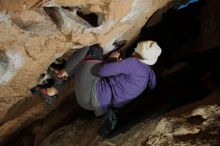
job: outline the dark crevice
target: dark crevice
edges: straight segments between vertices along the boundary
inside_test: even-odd
[[[189,117],[186,122],[193,125],[198,125],[202,124],[205,120],[202,116],[198,115],[190,117]]]
[[[193,46],[189,46],[197,39],[200,34],[201,26],[201,19],[203,9],[205,5],[205,1],[204,0],[200,0],[200,2],[193,4],[189,5],[187,8],[183,9],[177,11],[177,10],[172,8],[167,11],[167,12],[162,14],[160,20],[160,22],[155,25],[148,26],[148,23],[143,27],[141,32],[140,37],[138,40],[131,48],[135,48],[137,43],[137,42],[147,40],[153,40],[157,42],[159,44],[163,51],[160,57],[159,63],[156,64],[160,66],[162,65],[171,66],[185,56],[191,52]],[[133,51],[132,49],[131,52]]]
[[[89,23],[90,25],[94,27],[98,27],[100,24],[98,22],[98,15],[94,13],[90,13],[86,14],[80,11],[77,11],[77,15]]]
[[[69,10],[67,11],[72,11],[77,10],[76,12],[77,16],[78,16],[82,19],[84,20],[92,26],[95,27],[101,26],[100,25],[99,19],[102,17],[98,16],[100,15],[92,12],[87,11],[89,10],[85,10],[79,7],[72,7],[62,6],[62,9]]]
[[[91,12],[87,10],[82,9],[79,7],[74,7],[62,6],[61,8],[55,7],[44,7],[44,9],[47,14],[50,18],[56,25],[59,29],[61,29],[64,22],[63,18],[62,17],[60,12],[58,11],[66,10],[67,12],[71,12],[76,11],[76,14],[79,18],[84,19],[80,21],[85,21],[90,25],[93,27],[97,27],[101,25],[103,21],[103,18],[101,14]],[[69,13],[69,15],[75,15],[70,13]]]

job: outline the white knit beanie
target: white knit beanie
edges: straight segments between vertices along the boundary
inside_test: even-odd
[[[138,43],[136,49],[135,47],[135,52],[139,54],[143,59],[140,59],[140,61],[146,64],[151,65],[155,64],[158,58],[162,51],[161,49],[155,41],[143,41]]]

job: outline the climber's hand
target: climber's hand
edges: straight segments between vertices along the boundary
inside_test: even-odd
[[[122,54],[118,51],[113,51],[115,52],[112,52],[108,58],[108,61],[111,62],[117,61],[121,60],[120,55]]]

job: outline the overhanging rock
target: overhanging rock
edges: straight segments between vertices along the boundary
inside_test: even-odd
[[[4,128],[6,122],[12,120],[17,117],[23,112],[27,111],[32,106],[36,106],[40,105],[42,101],[39,101],[32,97],[30,90],[33,86],[37,84],[38,77],[42,74],[55,59],[62,56],[66,52],[96,43],[99,43],[104,49],[105,54],[114,48],[113,43],[117,40],[127,40],[127,43],[125,47],[132,43],[138,36],[141,29],[148,20],[157,10],[174,3],[169,3],[173,0],[128,0],[124,1],[116,0],[60,0],[18,0],[12,1],[2,0],[0,3],[0,55],[1,75],[6,76],[9,72],[10,77],[4,78],[4,81],[0,81],[0,122],[2,125],[0,128]],[[39,114],[44,115],[51,110],[39,110]],[[28,106],[25,104],[27,100],[33,101]],[[21,105],[22,109],[16,106],[16,110],[12,108],[16,105]],[[30,117],[24,117],[23,121],[30,120]],[[90,20],[89,17],[94,17],[94,20]],[[32,121],[37,117],[33,115]],[[10,129],[10,124],[7,125],[9,131]],[[7,130],[0,134],[8,133]],[[10,115],[13,110],[13,116],[7,116]],[[0,138],[3,142],[4,139]]]

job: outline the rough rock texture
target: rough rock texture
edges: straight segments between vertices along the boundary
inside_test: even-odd
[[[31,95],[29,91],[37,82],[39,75],[43,73],[56,58],[61,56],[65,53],[95,43],[100,43],[104,48],[106,53],[114,48],[113,43],[116,40],[122,40],[126,39],[128,42],[127,46],[135,40],[139,33],[140,29],[153,14],[161,15],[164,11],[157,10],[167,5],[172,0],[128,0],[124,1],[116,0],[50,0],[0,0],[0,126],[0,146],[11,136],[32,124],[31,129],[31,133],[27,133],[26,137],[21,137],[24,143],[16,145],[34,145],[38,146],[43,139],[51,132],[62,124],[71,112],[75,115],[77,108],[70,109],[72,100],[65,99],[67,96],[72,94],[73,89],[69,90],[59,98],[53,106],[49,107],[44,103],[42,99]],[[148,119],[138,124],[127,132],[119,135],[111,139],[102,140],[95,134],[100,119],[80,119],[71,124],[64,127],[55,132],[44,141],[42,145],[99,145],[161,145],[219,145],[219,103],[217,103],[219,95],[219,90],[204,100],[184,107],[174,111],[161,119]],[[202,24],[201,36],[198,40],[196,48],[205,49],[219,45],[219,27],[218,22],[213,20],[218,20],[218,5],[219,1],[209,1],[207,8],[204,9],[203,14],[205,18]],[[184,0],[175,0],[172,4],[177,3]],[[34,138],[34,143],[28,140]],[[73,108],[77,105],[73,103]],[[210,139],[205,139],[205,137],[210,137]],[[153,22],[148,25],[153,25]]]
[[[11,0],[1,0],[0,3],[0,88],[0,141],[1,144],[9,135],[34,121],[43,117],[55,109],[61,104],[64,99],[58,101],[52,108],[45,105],[39,97],[32,97],[30,90],[37,82],[39,77],[56,58],[60,57],[65,53],[71,50],[80,48],[95,43],[100,43],[105,49],[105,54],[114,48],[113,43],[116,40],[127,40],[130,44],[137,37],[141,28],[153,13],[159,9],[167,5],[171,0],[128,0],[124,1],[114,0],[76,0],[74,1],[68,0]],[[86,16],[94,18],[91,20]]]
[[[213,145],[219,145],[220,141],[219,137],[220,131],[220,125],[219,121],[220,115],[220,103],[218,99],[220,94],[220,89],[216,89],[212,94],[200,101],[184,106],[169,113],[162,118],[152,119],[147,119],[133,127],[129,131],[120,134],[112,138],[107,139],[103,140],[98,135],[97,137],[96,132],[100,119],[80,119],[71,124],[64,127],[51,134],[40,146],[85,146],[89,145],[94,146],[136,146],[144,146],[173,145]]]
[[[219,26],[220,20],[220,14],[219,16],[220,10],[218,6],[220,5],[220,1],[214,0],[212,1],[208,1],[206,2],[207,4],[202,13],[201,24],[200,33],[201,31],[201,33],[196,42],[195,47],[195,51],[203,51],[220,45],[220,24]]]
[[[152,127],[155,127],[158,120],[153,120],[149,119],[136,125],[129,130],[128,132],[120,134],[119,135],[114,137],[115,138],[107,139],[103,140],[102,138],[97,135],[97,129],[99,125],[100,121],[100,119],[80,119],[78,120],[77,120],[73,123],[59,129],[50,135],[41,145],[42,146],[105,146],[103,145],[110,146],[138,146],[144,137],[146,137],[150,131],[153,131]]]
[[[71,84],[67,86],[62,95],[58,98],[54,104],[55,105],[48,106],[41,98],[34,96],[21,102],[14,105],[13,109],[10,109],[9,113],[6,117],[8,121],[1,125],[0,128],[0,143],[3,144],[12,138],[11,136],[15,134],[15,136],[18,136],[14,133],[18,132],[32,123],[37,120],[39,120],[45,117],[48,113],[52,114],[58,110],[57,114],[58,113],[61,112],[61,115],[58,114],[51,119],[51,121],[54,117],[56,118],[57,117],[56,121],[53,122],[56,124],[60,122],[58,121],[63,119],[63,116],[65,119],[65,114],[69,114],[78,111],[74,108],[76,108],[76,102],[72,100],[67,99],[73,97],[67,97],[73,93],[73,85]],[[63,109],[63,107],[72,107],[67,105],[69,104],[63,105],[64,104],[66,100],[70,102],[67,103],[72,104],[73,107],[68,109],[69,110],[67,113],[63,114],[61,109]],[[35,129],[35,130],[33,130],[37,138],[39,137],[38,133],[40,133],[41,129],[36,130],[35,126],[40,124],[37,124],[32,127],[31,128]],[[20,111],[24,111],[18,116],[16,116]],[[43,127],[38,127],[40,128],[45,127],[43,122],[41,122],[42,126]],[[43,130],[47,131],[47,127]],[[51,126],[53,125],[52,123]]]
[[[218,89],[203,100],[190,104],[175,110],[171,112],[158,123],[156,128],[151,134],[146,141],[146,145],[219,145],[220,141],[219,135],[220,133],[220,125],[219,121],[220,115],[220,103],[218,99],[220,95],[220,89]]]
[[[211,105],[209,106],[205,106],[197,108],[190,113],[188,114],[182,115],[178,117],[171,117],[173,118],[167,117],[163,118],[158,124],[155,129],[148,138],[146,142],[147,145],[201,145],[219,145],[220,141],[219,136],[220,125],[219,121],[220,115],[220,107],[216,105]]]

